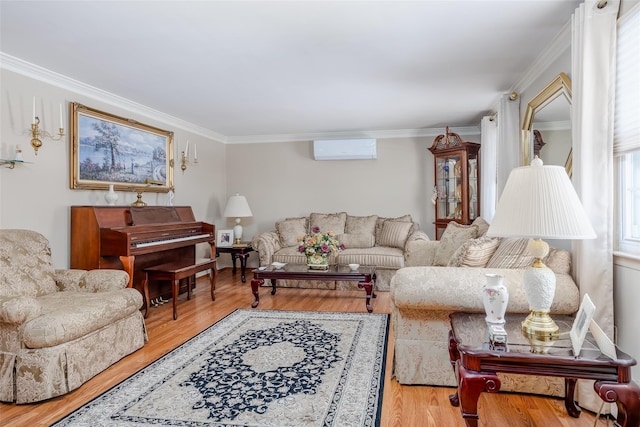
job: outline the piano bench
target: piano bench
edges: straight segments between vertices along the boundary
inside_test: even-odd
[[[173,319],[177,320],[177,303],[180,280],[194,275],[199,272],[210,270],[209,276],[211,285],[211,295],[212,301],[216,301],[214,293],[215,289],[216,259],[198,259],[194,265],[185,265],[184,261],[180,262],[170,262],[144,268],[145,276],[143,284],[145,303],[146,304],[144,318],[148,317],[150,302],[148,287],[149,281],[156,280],[166,280],[171,281],[172,285],[173,313]],[[191,281],[187,285],[187,299],[191,298]]]

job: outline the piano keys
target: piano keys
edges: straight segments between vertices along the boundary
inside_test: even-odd
[[[215,255],[215,225],[196,221],[191,208],[183,206],[170,207],[158,206],[137,207],[121,206],[71,206],[71,230],[70,267],[86,270],[104,268],[124,269],[130,276],[129,285],[143,292],[144,268],[172,261],[184,262],[185,265],[195,264],[197,244],[206,243],[210,246],[211,253]],[[171,296],[170,284],[163,283],[160,287],[150,287],[150,298]]]

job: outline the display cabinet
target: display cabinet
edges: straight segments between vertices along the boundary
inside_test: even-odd
[[[428,149],[434,154],[435,174],[435,186],[433,193],[432,201],[435,205],[435,225],[436,239],[439,239],[449,222],[455,221],[461,224],[471,224],[475,218],[480,215],[479,175],[480,161],[479,156],[480,144],[472,142],[465,142],[458,134],[449,131],[447,126],[445,134],[436,136],[433,145]]]

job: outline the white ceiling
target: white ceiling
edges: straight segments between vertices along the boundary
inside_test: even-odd
[[[0,1],[1,31],[1,52],[220,134],[225,143],[278,135],[304,135],[392,130],[414,130],[458,126],[477,126],[482,115],[493,109],[501,93],[508,92],[566,25],[580,0],[426,1],[83,1]]]

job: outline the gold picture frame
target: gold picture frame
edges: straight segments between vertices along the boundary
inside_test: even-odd
[[[77,103],[70,103],[71,130],[70,135],[70,189],[107,190],[111,184],[115,190],[126,191],[167,192],[173,188],[174,167],[173,144],[173,132],[140,123],[136,121],[100,111]]]

